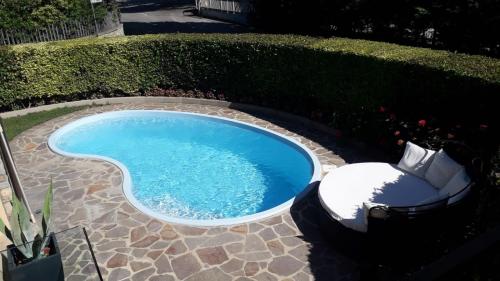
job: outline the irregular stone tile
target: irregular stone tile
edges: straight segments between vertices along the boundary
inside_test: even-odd
[[[136,258],[141,258],[145,256],[148,251],[147,249],[133,249],[131,255]]]
[[[119,253],[124,253],[128,254],[132,249],[128,248],[116,248],[115,251]],[[85,250],[85,245],[79,249],[81,250]]]
[[[219,246],[227,244],[234,242],[240,241],[244,239],[244,237],[240,235],[232,233],[224,233],[211,238],[202,243],[202,246],[210,246],[212,247]]]
[[[160,232],[160,237],[164,240],[172,240],[178,237],[177,233],[175,231],[171,225],[165,225],[161,231]]]
[[[132,244],[131,243],[131,247],[135,247],[144,248],[149,246],[155,242],[160,238],[156,236],[148,236],[144,238],[143,239]]]
[[[264,271],[253,277],[255,280],[260,281],[278,281],[278,278],[273,275],[269,273]]]
[[[262,222],[262,224],[270,226],[270,225],[274,225],[278,224],[282,222],[282,217],[280,216],[275,216]]]
[[[298,259],[304,262],[307,262],[310,252],[309,246],[307,245],[301,245],[296,248],[290,251],[289,252],[289,253]]]
[[[142,281],[147,280],[149,276],[151,276],[154,272],[155,270],[152,268],[148,268],[150,269],[146,269],[133,274],[131,280],[136,281]]]
[[[124,268],[115,268],[117,269],[113,269],[109,274],[107,280],[110,281],[115,281],[122,280],[129,277],[131,274],[129,270]]]
[[[303,272],[301,272],[297,273],[297,274],[293,276],[293,280],[298,281],[309,281],[311,280],[310,275],[308,275]]]
[[[256,223],[251,223],[249,226],[249,233],[254,233],[262,229],[263,228],[265,227],[260,224]]]
[[[151,263],[147,262],[136,261],[132,261],[131,263],[130,261],[130,266],[133,272],[136,272],[151,266]]]
[[[283,218],[286,223],[291,227],[293,228],[297,228],[295,221],[293,219],[290,214],[287,214],[283,215]]]
[[[129,231],[128,227],[118,226],[110,230],[105,233],[106,238],[113,238],[124,237],[128,237]]]
[[[169,275],[154,275],[156,276],[151,276],[149,279],[149,281],[175,281],[175,278],[173,276]]]
[[[256,262],[247,262],[244,267],[244,271],[246,276],[252,276],[256,274],[259,270],[260,269],[258,263]]]
[[[149,247],[152,249],[166,249],[170,244],[170,243],[166,241],[159,240],[157,241]]]
[[[191,275],[196,272],[198,272],[201,268],[201,267],[196,258],[191,254],[185,254],[185,255],[175,258],[171,261],[171,265],[173,270],[175,274],[178,279],[183,279]],[[216,279],[204,279],[207,280],[218,280]]]
[[[209,280],[226,281],[230,281],[232,280],[231,276],[228,275],[218,268],[214,268],[206,270],[197,273],[185,280],[190,281],[205,281]]]
[[[280,276],[289,276],[295,273],[301,269],[304,265],[304,264],[292,257],[288,256],[281,256],[283,257],[278,257],[276,258],[269,264],[268,269],[271,273],[274,273]]]
[[[227,255],[223,247],[219,246],[217,247],[203,248],[196,251],[197,254],[201,261],[210,265],[222,264],[224,262],[228,259]]]
[[[286,224],[284,223],[276,225],[273,226],[275,232],[280,235],[283,236],[291,236],[296,235],[296,232]]]
[[[236,259],[232,258],[234,259],[232,259],[220,266],[220,267],[224,272],[229,273],[237,271],[242,269],[244,263],[242,260]]]
[[[147,225],[146,229],[147,227],[148,232],[155,232],[161,229],[163,224],[160,222],[156,220],[151,220]]]
[[[238,277],[238,278],[234,280],[236,281],[253,281],[253,279],[246,277]]]
[[[186,237],[184,240],[190,251],[196,248],[207,240],[207,238],[203,237]]]
[[[156,260],[163,252],[163,250],[158,250],[154,251],[151,251],[147,253],[147,256],[153,260]]]
[[[88,217],[87,212],[86,210],[82,208],[77,208],[79,209],[76,209],[75,213],[68,218],[70,222],[76,222],[84,220],[87,220]]]
[[[225,249],[226,249],[228,253],[233,254],[239,253],[243,251],[243,243],[230,243],[232,244],[225,245]]]
[[[244,247],[244,251],[247,252],[263,251],[267,249],[264,243],[260,237],[254,234],[250,234],[246,236],[246,238]]]
[[[263,251],[265,252],[260,252],[246,253],[236,254],[235,256],[240,259],[247,261],[261,261],[266,260],[272,257],[272,255],[267,251]]]
[[[122,254],[115,254],[114,256],[109,259],[106,265],[109,268],[113,268],[126,266],[128,262],[128,258],[126,255]]]
[[[248,226],[245,224],[241,225],[239,225],[231,227],[230,230],[232,232],[238,233],[241,234],[247,234],[248,232]]]
[[[98,243],[96,247],[98,251],[106,251],[117,248],[122,248],[126,246],[126,245],[125,241],[110,241],[108,242],[100,244],[99,245]]]
[[[208,230],[206,229],[181,225],[176,225],[175,228],[177,232],[187,236],[199,236],[203,234]]]
[[[295,247],[302,244],[303,242],[300,238],[296,237],[281,237],[280,239],[283,244],[289,247]]]
[[[108,187],[102,184],[92,184],[94,185],[90,185],[87,190],[87,195],[92,195],[92,194],[105,189]]]
[[[109,212],[108,212],[94,220],[95,223],[112,223],[116,221],[116,211],[114,210]]]
[[[215,235],[220,234],[226,231],[227,231],[227,229],[222,227],[214,227],[207,230],[206,235]]]
[[[70,276],[65,280],[70,281],[84,281],[86,280],[88,276],[84,275],[80,275],[74,274]]]
[[[267,241],[275,239],[277,236],[275,232],[274,232],[272,228],[266,228],[264,229],[258,233],[261,238],[265,241]]]
[[[266,244],[268,248],[271,252],[274,255],[278,256],[284,254],[284,246],[277,240],[274,240],[266,242]]]
[[[120,205],[121,210],[122,210],[127,213],[130,214],[136,213],[137,211],[137,209],[136,209],[128,203],[126,202],[125,202]]]
[[[172,268],[170,264],[169,260],[165,255],[161,255],[155,262],[154,264],[157,270],[155,271],[159,274],[167,273],[168,272],[172,272]]]
[[[181,240],[176,240],[170,247],[169,246],[165,252],[166,254],[171,255],[176,255],[181,254],[187,251],[187,247],[186,246]]]

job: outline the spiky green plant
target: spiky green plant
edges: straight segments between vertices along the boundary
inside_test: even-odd
[[[39,226],[31,220],[30,215],[24,203],[22,203],[14,194],[12,200],[12,212],[9,220],[10,226],[10,230],[6,225],[0,218],[0,232],[4,233],[6,236],[17,248],[21,252],[25,259],[36,259],[40,257],[42,248],[47,245],[49,237],[49,225],[52,208],[53,190],[52,180],[46,193],[43,207],[41,225]]]

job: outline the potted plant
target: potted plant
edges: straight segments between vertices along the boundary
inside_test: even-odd
[[[64,275],[60,253],[55,235],[49,232],[49,221],[51,214],[53,191],[52,182],[51,182],[45,197],[42,213],[41,227],[39,227],[30,219],[30,215],[25,205],[14,195],[12,201],[12,213],[9,220],[10,225],[10,229],[6,227],[5,223],[0,219],[0,231],[13,243],[7,247],[7,277],[12,281],[26,281],[30,280],[45,281],[64,281]]]

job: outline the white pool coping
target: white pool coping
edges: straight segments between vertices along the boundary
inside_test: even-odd
[[[322,171],[320,161],[314,153],[303,144],[293,138],[256,125],[228,118],[198,113],[185,112],[162,110],[120,110],[102,113],[84,117],[69,123],[61,127],[51,134],[48,140],[48,146],[54,152],[61,155],[71,157],[103,160],[111,163],[115,165],[121,170],[123,177],[123,181],[122,186],[125,197],[133,206],[142,212],[152,217],[171,223],[175,223],[196,226],[226,226],[251,222],[265,219],[289,209],[295,201],[300,200],[311,190],[312,184],[321,181]],[[133,183],[127,167],[119,161],[108,157],[97,155],[70,153],[58,148],[56,144],[56,140],[65,133],[79,126],[84,124],[101,120],[105,117],[111,117],[130,116],[130,114],[142,112],[155,112],[163,114],[169,114],[188,115],[207,118],[214,119],[249,127],[266,133],[285,140],[302,150],[312,163],[313,171],[309,184],[296,196],[283,203],[268,210],[249,215],[233,218],[202,220],[173,217],[158,213],[144,206],[140,201],[136,199],[132,192]]]

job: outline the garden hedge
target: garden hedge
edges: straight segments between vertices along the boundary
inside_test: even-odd
[[[500,60],[479,56],[472,56],[441,51],[370,41],[338,38],[328,39],[297,36],[248,34],[242,35],[175,34],[171,35],[151,35],[131,37],[83,39],[0,48],[0,105],[5,111],[27,103],[35,104],[42,100],[68,100],[100,93],[105,96],[139,94],[155,87],[212,90],[223,93],[227,100],[255,103],[286,110],[290,112],[308,115],[313,111],[329,115],[334,112],[338,114],[377,109],[381,106],[393,108],[396,113],[412,117],[441,118],[457,121],[497,122],[500,91]]]

